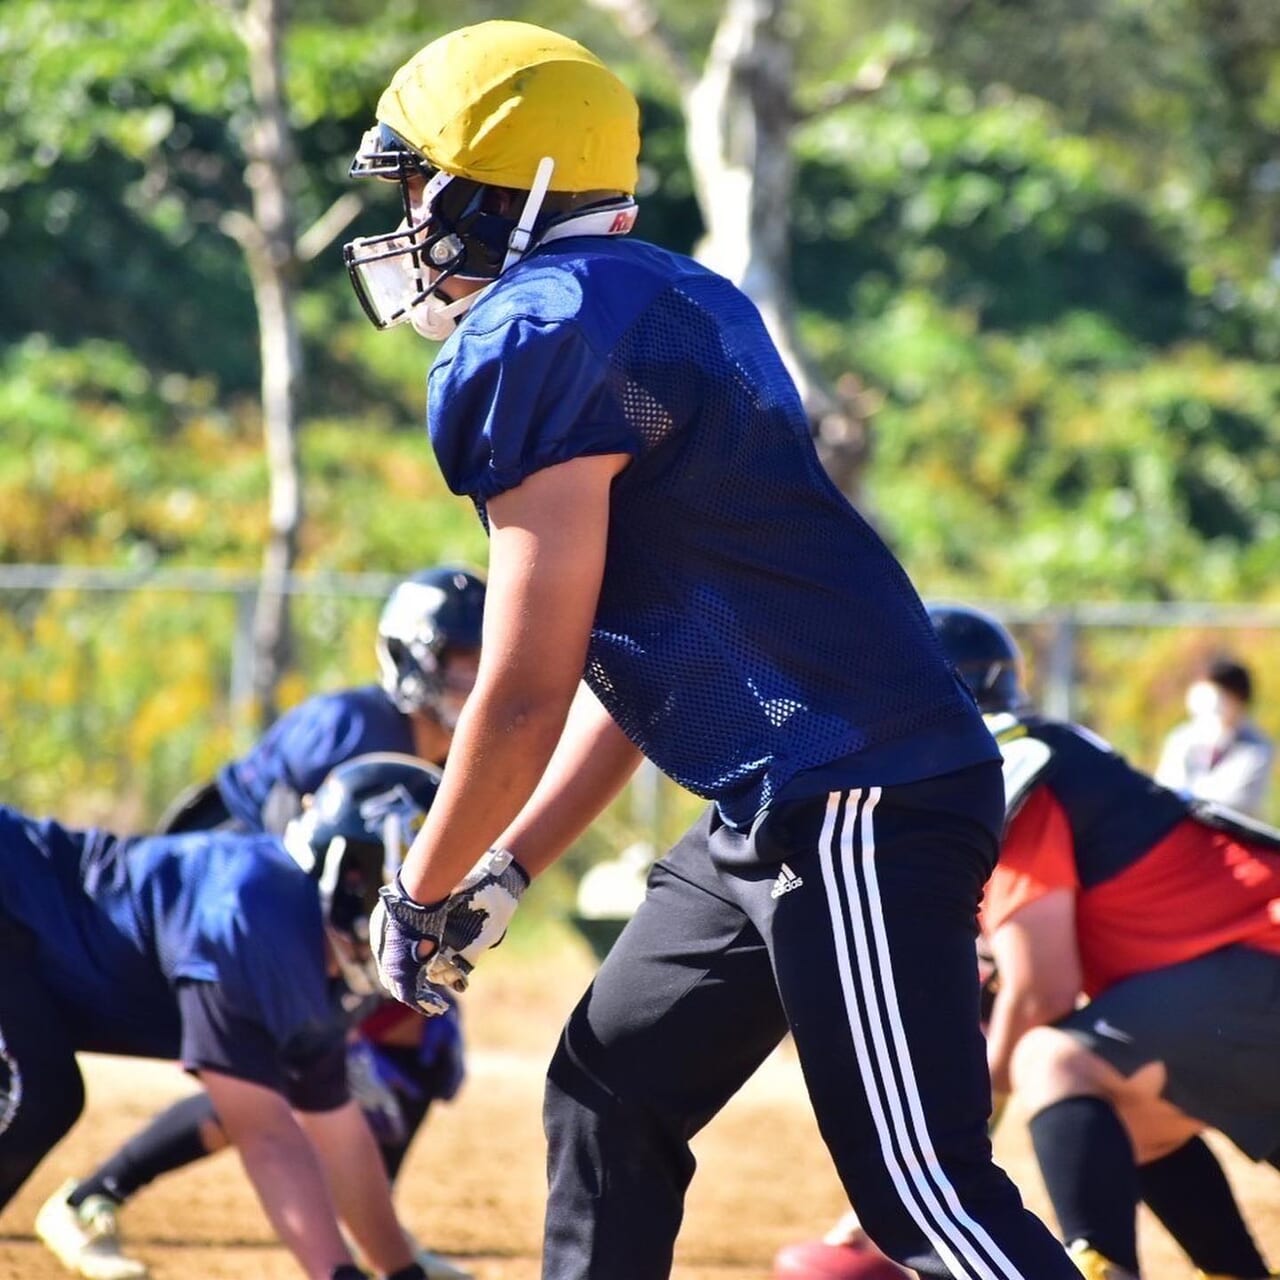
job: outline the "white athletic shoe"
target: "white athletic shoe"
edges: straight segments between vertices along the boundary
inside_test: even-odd
[[[106,1196],[90,1196],[77,1208],[67,1203],[77,1184],[74,1179],[63,1184],[40,1209],[35,1220],[36,1234],[65,1267],[88,1280],[144,1280],[150,1274],[145,1263],[122,1254],[119,1239],[116,1203]]]
[[[1140,1280],[1137,1276],[1117,1266],[1083,1240],[1072,1241],[1068,1248],[1069,1255],[1086,1280]]]
[[[423,1270],[428,1280],[474,1280],[472,1273],[468,1272],[441,1256],[426,1249],[418,1248],[415,1253],[415,1260]]]

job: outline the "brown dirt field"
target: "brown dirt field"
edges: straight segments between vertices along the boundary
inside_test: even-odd
[[[431,1115],[402,1175],[398,1198],[407,1225],[437,1249],[465,1261],[479,1280],[537,1280],[543,1192],[543,1145],[540,1127],[541,1076],[562,1019],[591,976],[587,954],[573,950],[556,966],[525,951],[505,947],[482,972],[466,1001],[472,1056],[471,1077],[459,1100]],[[842,1208],[842,1198],[808,1111],[794,1054],[784,1045],[696,1143],[699,1162],[673,1274],[676,1280],[767,1280],[771,1256],[779,1245],[823,1230]],[[234,1157],[226,1153],[157,1183],[136,1198],[124,1217],[128,1241],[152,1267],[155,1280],[285,1280],[299,1273],[272,1236]],[[37,1208],[63,1178],[83,1172],[165,1103],[191,1087],[173,1065],[85,1057],[89,1099],[84,1118],[0,1217],[0,1280],[59,1280],[67,1275],[33,1238],[32,1223]],[[1280,1261],[1280,1180],[1272,1170],[1255,1168],[1215,1140],[1265,1251]],[[1018,1116],[1010,1115],[997,1138],[997,1154],[1039,1212],[1046,1208]],[[1144,1274],[1151,1280],[1187,1280],[1193,1273],[1155,1223],[1143,1220]]]

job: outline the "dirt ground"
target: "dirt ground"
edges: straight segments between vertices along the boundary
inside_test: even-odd
[[[543,1144],[540,1126],[541,1077],[560,1023],[590,977],[591,965],[584,949],[550,963],[508,946],[482,971],[467,998],[467,1028],[472,1048],[470,1078],[460,1098],[430,1116],[402,1175],[397,1198],[407,1224],[435,1249],[463,1260],[479,1280],[537,1280],[543,1194]],[[695,1144],[699,1162],[673,1274],[676,1280],[767,1280],[771,1256],[781,1243],[819,1233],[840,1211],[843,1200],[809,1114],[794,1055],[785,1044]],[[154,1280],[286,1280],[299,1272],[272,1237],[233,1155],[226,1153],[165,1179],[138,1196],[123,1218],[129,1244],[152,1266]],[[165,1103],[192,1087],[173,1065],[88,1057],[83,1060],[89,1097],[84,1118],[0,1217],[0,1280],[56,1280],[67,1275],[34,1238],[31,1225],[38,1206],[64,1178],[83,1172]],[[1262,1245],[1273,1260],[1280,1260],[1280,1176],[1249,1164],[1215,1141]],[[997,1154],[1038,1212],[1046,1209],[1019,1117],[1010,1114],[996,1140]],[[1143,1219],[1144,1274],[1151,1280],[1185,1280],[1194,1274],[1156,1224]]]

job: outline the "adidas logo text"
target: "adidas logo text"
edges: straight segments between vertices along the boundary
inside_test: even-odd
[[[793,890],[797,889],[803,885],[803,879],[792,871],[787,864],[783,863],[771,890],[771,898],[776,899]]]

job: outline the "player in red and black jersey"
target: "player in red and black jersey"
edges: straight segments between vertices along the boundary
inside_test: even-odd
[[[1018,647],[997,620],[966,606],[932,606],[929,613],[949,657],[979,702],[1003,755],[1007,811],[999,859],[985,891],[980,923],[1000,975],[988,1025],[988,1059],[997,1100],[1012,1090],[1022,1099],[1047,1189],[1080,1271],[1094,1280],[1122,1280],[1137,1273],[1135,1225],[1137,1200],[1145,1199],[1208,1279],[1263,1277],[1268,1269],[1250,1238],[1217,1161],[1197,1135],[1205,1126],[1221,1130],[1252,1158],[1277,1163],[1280,1150],[1280,910],[1280,832],[1190,800],[1153,782],[1087,729],[1038,716],[1022,686]],[[777,1276],[836,1275],[840,1248],[863,1250],[851,1218],[822,1246],[791,1246],[779,1255]]]
[[[1207,1149],[1194,1140],[1203,1127],[1217,1128],[1253,1159],[1276,1161],[1280,1146],[1280,895],[1280,833],[1190,800],[1154,783],[1087,730],[1037,716],[1020,688],[1016,647],[1000,629],[1008,657],[958,664],[983,705],[1005,761],[1008,813],[999,862],[987,886],[981,920],[1001,976],[989,1026],[988,1054],[995,1092],[1017,1091],[1030,1115],[1030,1133],[1064,1236],[1076,1246],[1085,1274],[1108,1278],[1137,1270],[1133,1212],[1141,1195],[1167,1217],[1206,1275],[1259,1276],[1267,1269],[1240,1237],[1230,1246],[1211,1221],[1232,1222]],[[998,624],[975,610],[935,608],[930,613],[949,653],[962,659],[966,643],[979,649]]]

